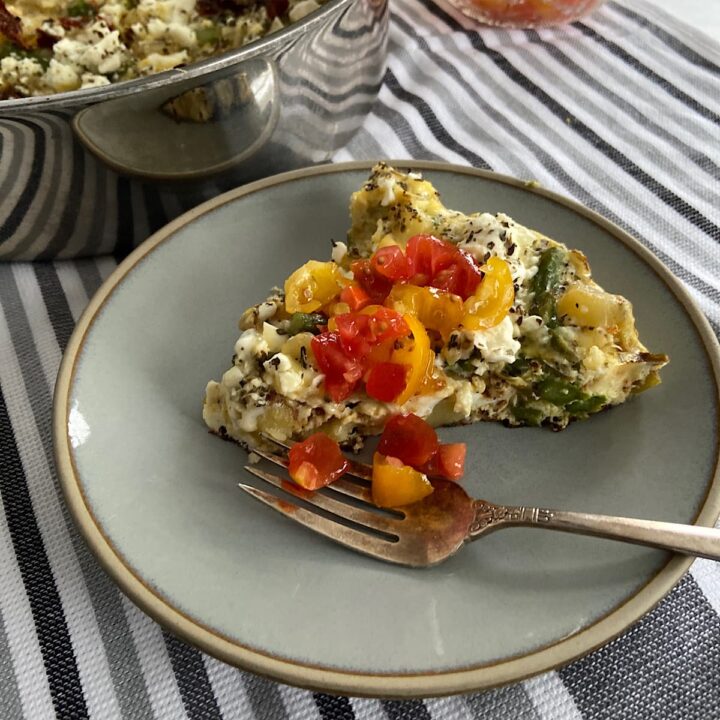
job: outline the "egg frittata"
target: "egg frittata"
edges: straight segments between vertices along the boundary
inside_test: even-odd
[[[547,426],[558,431],[660,383],[658,370],[669,361],[666,355],[649,353],[638,337],[630,301],[605,291],[593,281],[586,256],[500,214],[465,214],[445,208],[432,184],[417,173],[402,173],[380,162],[350,201],[351,224],[346,243],[334,243],[330,260],[308,260],[263,302],[244,311],[230,369],[207,385],[202,415],[211,431],[247,446],[257,445],[261,432],[281,440],[297,440],[321,430],[346,448],[358,450],[366,437],[381,432],[389,416],[412,413],[436,426],[496,420],[510,426]]]

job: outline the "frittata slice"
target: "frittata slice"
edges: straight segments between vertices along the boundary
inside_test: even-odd
[[[335,243],[330,262],[309,261],[264,301],[243,313],[232,365],[219,382],[208,382],[202,415],[211,431],[246,445],[256,444],[261,431],[282,440],[303,438],[321,429],[347,448],[359,449],[365,437],[379,433],[390,415],[412,412],[435,425],[498,421],[510,426],[543,425],[559,430],[660,383],[658,371],[669,359],[664,355],[649,353],[639,340],[630,301],[602,290],[592,279],[586,256],[517,223],[503,213],[466,215],[445,208],[432,184],[415,173],[401,173],[381,162],[351,199],[347,244]]]

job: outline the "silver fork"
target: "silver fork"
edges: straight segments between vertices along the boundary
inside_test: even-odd
[[[446,559],[467,543],[496,530],[508,527],[531,527],[590,535],[650,546],[720,561],[720,530],[705,527],[639,519],[599,515],[523,506],[505,506],[470,498],[458,483],[433,479],[434,492],[420,502],[388,511],[379,509],[373,504],[369,486],[372,470],[370,466],[351,460],[348,475],[365,482],[354,482],[343,477],[321,491],[309,492],[291,481],[249,465],[244,468],[261,480],[303,501],[302,505],[292,503],[264,490],[242,483],[238,485],[248,494],[276,511],[333,541],[359,552],[387,562],[413,567],[432,566]],[[290,446],[267,436],[266,440],[274,444],[279,452],[252,449],[256,454],[276,465],[287,469],[288,461],[285,452]]]

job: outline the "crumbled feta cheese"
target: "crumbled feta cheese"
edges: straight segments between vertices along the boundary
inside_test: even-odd
[[[520,343],[513,338],[513,323],[508,315],[498,325],[485,330],[472,332],[473,344],[480,352],[482,358],[487,364],[498,363],[510,363],[514,362],[520,349]]]
[[[291,21],[292,22],[296,22],[320,7],[319,3],[314,0],[301,0],[289,8],[288,15]]]
[[[222,385],[228,388],[232,388],[238,386],[245,376],[238,366],[232,366],[222,375]]]
[[[51,20],[46,20],[42,22],[40,28],[43,33],[52,37],[59,39],[65,36],[65,30],[62,25]]]
[[[472,385],[466,382],[462,383],[458,383],[455,390],[455,402],[453,408],[453,412],[457,413],[465,417],[469,416],[473,409],[473,396]]]
[[[264,321],[262,328],[263,328],[262,333],[263,338],[268,346],[269,352],[275,353],[280,351],[288,336],[280,335],[274,326]]]
[[[383,206],[388,206],[395,202],[396,196],[396,182],[392,177],[384,176],[377,179],[378,187],[383,190],[384,194],[380,204]]]
[[[83,73],[81,77],[81,88],[100,87],[110,85],[110,81],[105,76],[89,73]]]
[[[301,366],[294,360],[283,353],[278,353],[264,363],[265,370],[270,379],[275,390],[283,395],[293,398],[304,386],[304,376]]]
[[[45,80],[52,90],[58,92],[67,91],[77,89],[80,85],[80,78],[74,68],[70,65],[62,64],[53,58],[50,62],[45,74]]]
[[[269,348],[267,343],[261,334],[256,329],[249,329],[242,333],[235,345],[234,350],[236,356],[235,365],[245,374],[250,373],[256,366],[258,356],[269,352]]]
[[[108,2],[99,8],[99,14],[114,27],[120,27],[127,12],[127,9],[123,3],[118,3]]]
[[[347,254],[348,250],[347,245],[344,243],[339,241],[335,241],[333,245],[331,255],[332,261],[339,265],[343,261]]]

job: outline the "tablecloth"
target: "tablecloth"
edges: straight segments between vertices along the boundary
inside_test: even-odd
[[[720,719],[720,565],[700,560],[659,606],[617,640],[565,668],[495,691],[438,699],[397,702],[330,696],[281,685],[229,667],[170,636],[128,601],[102,571],[79,536],[63,503],[52,460],[51,401],[55,376],[64,347],[88,299],[113,268],[117,259],[107,257],[72,262],[0,264],[0,719],[140,718],[345,720],[487,718],[506,720]],[[363,128],[335,160],[383,157],[437,159],[482,167],[538,181],[593,208],[634,234],[685,282],[717,332],[720,327],[720,142],[720,49],[710,40],[638,0],[608,3],[588,19],[561,30],[503,31],[477,27],[451,10],[427,0],[392,0],[389,65],[379,98]]]

